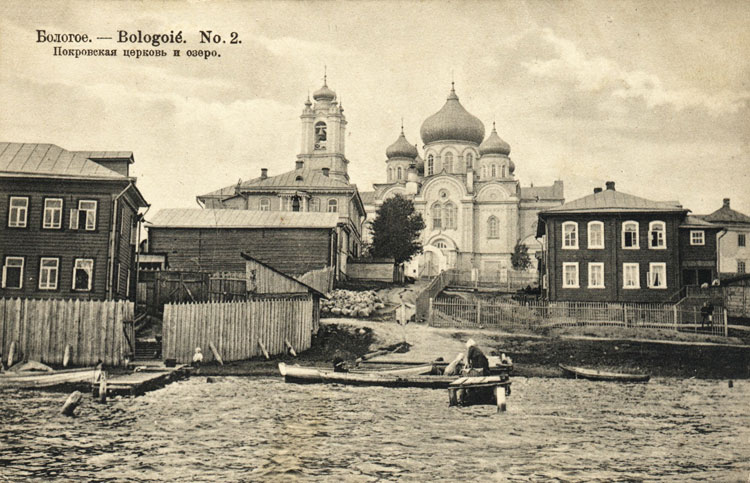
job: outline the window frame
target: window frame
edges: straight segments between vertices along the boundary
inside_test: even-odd
[[[668,288],[667,277],[667,266],[666,262],[649,262],[649,270],[647,279],[648,283],[648,288],[653,289],[660,290]],[[654,280],[654,268],[663,268],[663,284],[659,286],[655,286],[653,282]]]
[[[398,166],[400,167],[397,167],[397,180],[401,180],[402,178],[403,173],[402,171],[402,167]]]
[[[605,276],[604,267],[604,262],[588,262],[588,268],[587,272],[588,278],[587,283],[588,288],[593,289],[605,289],[605,281],[604,274]],[[600,276],[601,280],[601,283],[596,285],[592,284],[592,278],[593,268],[600,268],[601,270]]]
[[[562,262],[562,289],[576,289],[580,288],[580,283],[579,262]],[[567,284],[566,269],[573,268],[575,269],[575,285],[571,285]]]
[[[85,231],[97,231],[98,211],[98,200],[88,199],[79,199],[77,205],[77,214],[78,218],[76,221],[76,229],[81,231],[80,222],[80,213],[85,210],[86,213],[86,220],[83,229]],[[82,209],[81,206],[82,203],[93,203],[94,205],[93,209]],[[93,210],[93,225],[90,229],[89,224],[89,215]]]
[[[264,197],[259,200],[259,211],[271,211],[271,201],[268,197]]]
[[[487,221],[487,239],[499,239],[499,221],[497,217],[491,214]]]
[[[473,165],[474,157],[472,152],[467,152],[464,157],[465,161],[466,169],[473,169]]]
[[[666,222],[659,220],[654,220],[649,223],[648,240],[648,248],[656,250],[667,250],[667,241]],[[657,226],[661,226],[662,240],[661,238],[662,245],[653,246],[652,233],[657,233],[660,231],[653,229]]]
[[[641,288],[640,283],[640,264],[636,262],[624,262],[622,265],[622,288],[625,290],[636,290]],[[626,285],[627,278],[626,275],[628,272],[628,267],[635,268],[635,285],[631,286]]]
[[[491,178],[496,178],[497,176],[497,165],[493,163],[493,164],[490,165]]]
[[[430,176],[434,174],[434,155],[430,153],[427,157],[427,176]]]
[[[740,247],[746,247],[746,234],[744,233],[738,233],[737,242],[737,246]]]
[[[329,199],[328,199],[326,207],[327,213],[338,213],[338,200],[335,198],[331,198]]]
[[[6,224],[8,228],[15,228],[22,229],[28,227],[28,222],[30,206],[30,200],[29,196],[10,196],[9,200],[7,216],[7,222]],[[22,208],[18,207],[14,208],[19,211],[22,210],[23,214],[23,221],[19,221],[20,216],[16,216],[14,221],[12,216],[14,209],[13,204],[14,200],[24,200],[26,205]]]
[[[592,220],[587,223],[587,249],[605,249],[604,225],[603,221],[596,220]],[[596,245],[592,244],[592,236],[593,230],[591,229],[595,226],[600,228],[601,243]]]
[[[43,202],[42,223],[41,228],[44,230],[61,230],[63,227],[64,199],[57,197],[43,197]],[[51,224],[48,227],[47,220],[47,214],[49,210],[53,213],[52,217],[54,220],[54,211],[59,211],[59,222],[57,225]],[[51,209],[46,205],[51,201],[59,201],[60,205],[58,210]]]
[[[446,152],[443,156],[443,161],[444,171],[449,174],[453,173],[453,169],[454,157],[452,152]]]
[[[432,230],[439,229],[439,230],[443,229],[442,224],[443,217],[442,213],[443,209],[442,205],[438,202],[434,202],[431,209]]]
[[[444,229],[451,230],[457,229],[457,220],[458,210],[456,205],[450,201],[443,204],[443,211]]]
[[[308,203],[308,211],[315,212],[320,212],[320,198],[316,197],[311,197],[311,198]]]
[[[73,270],[72,274],[73,276],[71,286],[71,290],[77,292],[92,292],[94,284],[93,283],[94,278],[95,262],[94,258],[75,258],[73,262]],[[76,271],[78,268],[78,262],[84,262],[89,260],[91,263],[91,271],[89,275],[88,284],[88,288],[84,289],[76,288]]]
[[[745,260],[742,260],[738,259],[737,261],[736,259],[737,265],[737,273],[739,274],[743,274],[747,273],[746,269],[747,269]]]
[[[690,245],[693,246],[705,246],[705,230],[690,230]],[[700,235],[700,239],[699,241],[694,238],[695,235]]]
[[[49,291],[54,291],[58,290],[59,286],[59,282],[60,268],[61,261],[60,257],[40,257],[39,262],[39,269],[38,284],[37,286],[38,290]],[[55,274],[53,287],[50,283],[48,278],[47,283],[44,287],[43,285],[43,273],[51,271],[52,270],[45,270],[44,265],[45,261],[55,261],[56,265],[53,269]]]
[[[562,249],[567,250],[575,250],[579,249],[578,223],[579,222],[573,221],[566,221],[561,224],[562,244]],[[575,239],[573,244],[569,245],[566,236],[566,227],[573,226],[574,228],[573,232]]]
[[[23,286],[25,270],[25,256],[7,255],[3,258],[2,274],[1,277],[1,281],[0,288],[8,290],[22,290]],[[20,268],[19,285],[18,287],[7,287],[7,270],[9,267],[8,262],[12,259],[21,261],[20,267],[13,267],[16,268]]]
[[[638,221],[632,220],[628,220],[621,223],[621,245],[622,249],[627,250],[636,250],[640,249],[640,226]],[[631,233],[630,231],[626,231],[626,225],[635,225],[635,233],[634,238],[635,244],[631,246],[626,246],[626,233]]]

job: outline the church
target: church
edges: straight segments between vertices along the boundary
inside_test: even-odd
[[[537,265],[535,256],[543,247],[536,238],[537,216],[540,211],[561,205],[564,201],[563,181],[556,181],[550,186],[522,187],[514,174],[516,166],[510,156],[511,146],[499,137],[494,125],[490,134],[485,139],[485,127],[482,121],[467,111],[461,104],[453,86],[442,108],[423,122],[420,131],[423,147],[421,156],[418,148],[407,140],[402,129],[396,141],[386,149],[385,172],[387,182],[373,185],[374,191],[361,193],[369,220],[374,219],[378,207],[389,197],[400,194],[413,200],[416,210],[422,214],[426,227],[422,234],[423,253],[410,262],[406,274],[417,277],[432,277],[445,269],[457,269],[462,279],[490,283],[506,283],[511,273],[511,256],[518,242],[526,245],[533,264],[521,278],[531,282],[537,279]],[[372,238],[365,228],[364,239],[366,243]]]

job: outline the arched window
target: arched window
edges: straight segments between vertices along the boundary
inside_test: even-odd
[[[397,179],[400,180],[402,179],[402,169],[403,168],[399,167],[397,169]]]
[[[433,229],[442,229],[442,206],[438,203],[434,203],[432,207]]]
[[[639,249],[639,227],[638,222],[634,221],[627,221],[622,223],[622,248],[627,249]]]
[[[501,177],[505,178],[506,176],[506,167],[503,165],[501,168]]]
[[[320,210],[320,199],[318,198],[312,198],[309,203],[309,211],[315,212],[319,212]]]
[[[569,221],[562,224],[563,241],[562,248],[565,249],[578,249],[578,223],[573,221]]]
[[[456,222],[457,210],[456,205],[448,201],[443,208],[444,222],[443,224],[445,229],[456,229]]]
[[[328,202],[327,208],[327,212],[332,213],[334,213],[338,211],[337,200],[335,199],[329,199]]]
[[[442,249],[446,249],[448,248],[448,244],[444,241],[442,240],[438,240],[433,243],[433,246],[442,250]]]
[[[498,219],[494,216],[490,216],[487,223],[487,238],[494,239],[499,238],[499,223]]]
[[[473,154],[471,153],[467,153],[465,156],[467,170],[473,168]]]
[[[260,211],[270,211],[270,199],[266,198],[261,198],[260,201]]]
[[[315,142],[314,149],[325,149],[326,145],[327,137],[327,127],[324,121],[320,121],[315,124]]]
[[[494,178],[497,176],[497,166],[494,164],[492,164],[491,167],[491,177]]]
[[[588,249],[604,249],[604,223],[600,221],[592,221],[588,223]]]
[[[431,153],[428,157],[427,162],[427,175],[429,176],[434,174],[434,157]]]
[[[666,249],[666,227],[664,222],[660,221],[654,221],[649,223],[649,248],[656,249]]]
[[[485,179],[487,178],[487,165],[483,165],[482,168],[482,178]]]
[[[448,174],[453,172],[453,154],[449,152],[447,153],[446,153],[444,157],[444,162],[445,170]]]

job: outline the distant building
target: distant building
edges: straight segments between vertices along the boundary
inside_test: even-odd
[[[421,128],[424,158],[420,155],[418,149],[407,140],[402,130],[397,140],[387,148],[385,164],[386,182],[374,185],[374,192],[362,192],[369,219],[374,219],[375,213],[385,200],[397,194],[411,198],[417,211],[423,215],[426,225],[421,237],[424,253],[416,257],[406,272],[411,276],[433,276],[446,269],[457,269],[466,280],[474,273],[482,283],[505,283],[511,267],[511,256],[517,243],[526,245],[532,260],[541,247],[535,237],[538,211],[561,205],[564,200],[563,181],[555,181],[551,186],[521,187],[514,174],[516,166],[510,157],[510,145],[501,139],[495,129],[486,138],[484,123],[465,109],[452,88],[443,107],[423,122]],[[531,280],[536,279],[536,264],[528,272]]]
[[[716,275],[716,236],[722,227],[688,216],[689,211],[676,202],[657,202],[616,191],[614,182],[608,182],[605,191],[598,188],[592,194],[540,213],[538,236],[544,237],[544,264],[545,291],[550,301],[655,302],[666,302],[675,297],[683,285],[711,281]]]
[[[2,262],[2,281],[0,297],[115,299],[133,298],[135,277],[135,253],[139,221],[138,210],[149,206],[136,186],[136,178],[129,176],[129,167],[134,161],[132,152],[92,152],[68,151],[52,144],[0,143],[0,212],[4,217],[0,231],[0,255]]]
[[[726,234],[721,235],[719,239],[719,271],[721,275],[728,276],[750,273],[750,247],[747,243],[750,239],[750,217],[730,208],[730,198],[724,198],[722,207],[709,215],[699,217],[708,222],[722,225],[726,230]]]

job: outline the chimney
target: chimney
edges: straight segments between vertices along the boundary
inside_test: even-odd
[[[303,169],[304,167],[304,161],[298,160],[296,162],[296,168],[294,169]]]
[[[323,167],[325,168],[322,168],[322,174],[327,177],[329,176],[329,171],[331,170],[327,167]]]
[[[615,191],[615,182],[613,181],[608,181],[605,183],[607,191],[608,190]]]
[[[593,191],[594,193],[595,194],[600,193],[602,192],[602,188],[600,187],[595,187]]]
[[[261,179],[266,179],[268,176],[268,169],[266,168],[261,168]]]
[[[724,198],[723,201],[723,207],[728,208],[730,208],[730,198]]]

